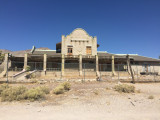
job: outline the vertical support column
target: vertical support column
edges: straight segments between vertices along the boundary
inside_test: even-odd
[[[115,73],[115,65],[114,60],[114,56],[112,56],[112,74],[114,77]]]
[[[82,75],[82,55],[80,53],[79,58],[79,73],[81,77]]]
[[[47,67],[47,54],[44,54],[43,67],[43,71],[45,71],[46,73]]]
[[[96,72],[99,71],[99,64],[98,59],[98,55],[96,55]]]
[[[28,60],[28,54],[25,54],[24,57],[24,71],[26,69]]]
[[[63,53],[62,55],[62,60],[61,65],[61,69],[62,77],[64,74],[64,69],[65,61],[65,57]]]
[[[128,71],[130,71],[130,72],[132,79],[132,83],[135,83],[134,75],[132,69],[130,61],[129,55],[126,56],[127,61]]]
[[[4,71],[7,71],[8,65],[8,54],[9,53],[5,54],[4,65]]]
[[[98,78],[99,76],[99,66],[98,55],[96,55],[96,71]]]

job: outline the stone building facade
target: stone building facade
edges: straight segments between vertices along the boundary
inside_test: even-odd
[[[61,44],[62,42],[61,54],[68,55],[89,55],[93,56],[97,55],[97,38],[95,37],[89,36],[89,34],[84,30],[80,28],[76,29],[71,33],[72,34],[66,36],[62,35],[62,40]]]
[[[31,51],[20,54],[12,54],[12,57],[8,57],[9,53],[6,53],[4,61],[0,63],[0,68],[4,68],[0,74],[0,78],[6,76],[6,72],[9,71],[9,75],[13,77],[17,77],[19,75],[25,74],[25,70],[28,65],[31,69],[31,75],[35,70],[41,73],[40,75],[45,76],[51,76],[52,78],[56,76],[66,77],[69,75],[74,76],[78,79],[78,76],[91,76],[98,77],[102,75],[111,76],[117,76],[121,74],[127,75],[131,74],[129,68],[129,64],[132,66],[133,74],[139,74],[139,76],[142,72],[149,73],[156,73],[160,74],[160,60],[152,58],[142,56],[135,54],[114,54],[102,51],[96,51],[99,46],[97,43],[97,37],[93,37],[88,34],[84,29],[78,28],[68,35],[62,35],[62,41],[56,44],[56,50],[44,50],[33,47]],[[127,57],[127,56],[129,56],[129,63]],[[9,63],[7,66],[7,62]],[[8,70],[7,68],[8,65]]]

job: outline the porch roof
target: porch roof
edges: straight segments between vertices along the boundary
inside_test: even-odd
[[[132,60],[133,59],[135,61],[139,61],[143,62],[141,61],[148,62],[160,62],[160,59],[157,59],[149,57],[141,56],[137,54],[128,54]],[[98,54],[97,52],[98,56],[103,58],[104,57],[108,58],[107,57],[110,58],[108,57],[115,56],[115,58],[126,58],[127,54],[116,54],[105,52],[98,52]]]

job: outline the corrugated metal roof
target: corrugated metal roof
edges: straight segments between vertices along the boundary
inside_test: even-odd
[[[29,54],[32,55],[40,55],[47,54],[49,56],[61,56],[61,53],[56,53],[56,51],[54,50],[36,50],[32,53]]]
[[[143,56],[135,55],[130,55],[130,57],[133,57],[134,61],[149,61],[156,62],[160,62],[160,59],[157,59]]]
[[[135,54],[129,54],[130,58],[131,58],[135,61],[141,61],[154,62],[160,62],[160,59],[157,59],[148,57],[142,56]],[[98,54],[97,52],[98,56],[103,57],[111,57],[113,54],[115,57],[116,58],[126,58],[126,55],[128,54],[115,54],[104,52],[98,52]]]

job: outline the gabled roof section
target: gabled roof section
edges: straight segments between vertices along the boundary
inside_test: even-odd
[[[41,55],[45,54],[53,56],[55,55],[56,56],[61,54],[57,53],[56,54],[56,50],[44,49],[38,49],[40,48],[36,49],[34,46],[30,52],[31,55]]]
[[[142,56],[136,55],[131,55],[129,56],[133,57],[134,61],[139,61],[152,62],[160,62],[160,59],[157,59],[149,57]]]

